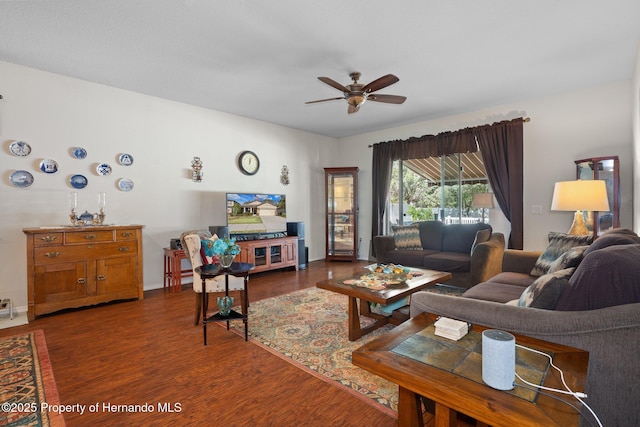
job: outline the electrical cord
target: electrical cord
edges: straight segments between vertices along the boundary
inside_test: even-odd
[[[533,384],[526,381],[516,373],[517,378],[524,382],[526,384],[541,389],[561,393],[572,395],[585,407],[586,407],[597,422],[600,427],[604,427],[591,407],[584,402],[583,398],[587,398],[587,394],[572,391],[570,387],[567,384],[564,377],[563,371],[553,363],[553,358],[549,354],[517,344],[516,347],[542,355],[548,358],[551,366],[560,373],[560,377],[563,385],[568,391],[544,387],[544,386]]]
[[[569,406],[582,416],[586,420],[590,426],[595,426],[591,419],[587,418],[586,413],[575,405],[559,397],[547,392],[538,389],[538,386],[533,387],[523,384],[514,383],[514,385],[525,389],[535,391],[550,398],[557,400]]]

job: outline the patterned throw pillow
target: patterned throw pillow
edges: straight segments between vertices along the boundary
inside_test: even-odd
[[[518,306],[545,309],[554,309],[563,291],[568,284],[568,280],[576,269],[575,267],[571,267],[541,276],[537,279],[528,287],[522,293],[518,302]]]
[[[577,246],[572,248],[565,252],[552,263],[549,268],[548,273],[553,273],[560,270],[573,267],[577,267],[580,263],[584,257],[585,251],[590,246],[586,245],[584,246]]]
[[[392,226],[392,228],[394,235],[395,248],[399,250],[423,250],[422,246],[418,223],[406,226]]]
[[[202,258],[203,265],[207,265],[216,263],[217,259],[213,250],[213,245],[218,238],[215,234],[209,239],[202,239],[201,241],[200,254]]]
[[[594,238],[593,234],[587,235],[569,235],[564,233],[550,232],[548,236],[549,238],[549,245],[537,260],[530,274],[534,276],[541,276],[548,273],[551,266],[561,255],[573,247],[589,245],[593,242]]]

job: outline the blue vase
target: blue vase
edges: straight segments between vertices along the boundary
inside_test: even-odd
[[[218,297],[217,300],[220,315],[224,316],[228,316],[232,307],[234,302],[234,297],[225,296],[223,297]]]

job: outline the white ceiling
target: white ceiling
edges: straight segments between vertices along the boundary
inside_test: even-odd
[[[341,137],[532,98],[581,89],[590,86],[631,79],[640,36],[640,0],[422,0],[406,1],[370,0],[353,1],[255,0],[0,0],[0,60],[159,97],[244,116],[333,137]],[[362,73],[361,84],[392,72],[401,80],[377,93],[408,96],[403,105],[368,102],[356,114],[348,115],[345,100],[306,105],[305,101],[341,96],[340,92],[316,79],[324,75],[344,85],[351,83],[348,74],[354,70]],[[0,75],[0,95],[3,89]]]

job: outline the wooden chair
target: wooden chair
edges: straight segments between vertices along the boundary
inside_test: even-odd
[[[193,288],[196,298],[196,311],[194,324],[197,326],[202,315],[202,280],[196,270],[196,268],[202,266],[203,262],[200,251],[201,245],[201,240],[212,239],[211,233],[206,230],[195,230],[183,233],[180,237],[185,254],[190,258],[193,271]],[[238,305],[242,306],[243,298],[247,298],[247,295],[243,278],[229,275],[229,295],[235,298],[234,305]],[[211,279],[207,279],[206,286],[208,299],[213,292],[220,296],[224,296],[225,288],[225,277],[222,275]]]

